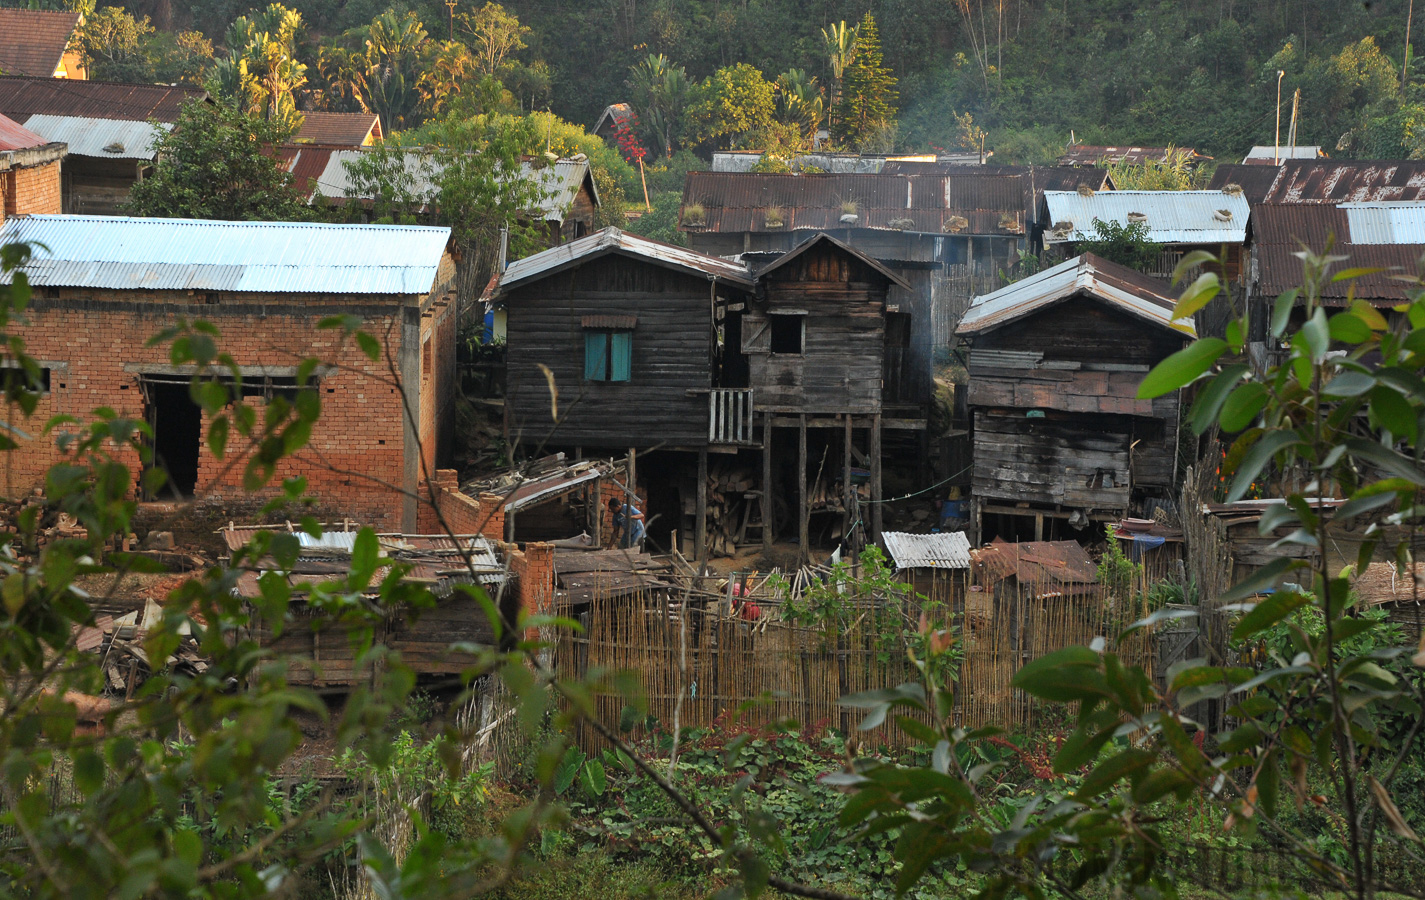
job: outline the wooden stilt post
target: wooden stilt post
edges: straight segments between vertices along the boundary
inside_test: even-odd
[[[695,552],[695,560],[702,561],[708,557],[707,548],[707,520],[708,480],[708,450],[704,447],[698,451],[698,479],[696,497],[695,539],[696,543]]]
[[[801,557],[804,561],[809,558],[809,522],[807,468],[807,429],[806,414],[799,414],[798,439],[798,536]]]
[[[763,522],[763,551],[770,550],[775,536],[775,526],[772,493],[772,414],[765,412],[763,428],[761,498]]]
[[[589,526],[595,548],[602,548],[602,539],[601,528],[605,502],[602,491],[602,478],[596,478],[592,484],[592,497],[588,505],[590,511],[591,519]]]
[[[627,489],[625,502],[629,504],[637,504],[636,448],[629,448],[627,455]]]
[[[1041,511],[1035,514],[1035,542],[1041,542],[1044,538],[1044,515]]]
[[[852,440],[852,414],[846,413],[844,422],[843,473],[843,504],[844,508],[843,525],[843,539],[849,553],[854,553],[852,538],[852,531],[855,521],[852,514],[853,508],[852,501],[854,490],[851,480]]]
[[[875,413],[872,418],[870,445],[870,454],[872,507],[871,528],[873,540],[879,541],[882,533],[883,513],[881,500],[883,499],[882,486],[882,448],[881,413]]]

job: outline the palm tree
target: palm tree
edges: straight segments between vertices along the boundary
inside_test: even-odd
[[[854,55],[859,26],[851,27],[844,20],[822,30],[823,44],[828,56],[828,62],[831,70],[832,80],[828,107],[833,119],[839,102],[843,76]]]
[[[825,99],[816,78],[803,70],[791,69],[777,77],[779,121],[798,126],[812,144],[815,140],[816,134],[825,113]]]
[[[661,54],[650,54],[647,58],[632,68],[628,85],[632,92],[632,104],[641,124],[650,130],[658,148],[662,150],[665,158],[671,157],[673,140],[681,125],[689,93],[689,82],[684,67],[673,64]]]

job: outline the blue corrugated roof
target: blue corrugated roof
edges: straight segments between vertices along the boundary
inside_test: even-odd
[[[24,269],[33,285],[120,289],[193,290],[276,293],[427,294],[433,289],[451,229],[440,227],[222,221],[57,215],[15,217],[0,224],[0,244],[25,241],[35,246],[34,258]]]

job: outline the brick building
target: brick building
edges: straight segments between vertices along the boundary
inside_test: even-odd
[[[63,413],[82,417],[100,406],[147,420],[153,429],[155,456],[170,475],[166,494],[220,503],[241,498],[240,465],[232,473],[203,446],[208,424],[188,393],[193,367],[171,365],[168,345],[146,346],[149,337],[180,320],[207,320],[220,330],[219,349],[235,357],[247,396],[264,397],[295,391],[300,360],[316,356],[323,364],[314,387],[322,402],[322,415],[305,449],[279,467],[278,477],[305,474],[311,492],[325,505],[382,528],[416,529],[417,501],[394,490],[416,491],[423,472],[432,472],[449,445],[455,395],[455,318],[450,294],[454,265],[447,250],[449,229],[432,227],[139,219],[86,216],[30,216],[7,220],[0,228],[0,244],[21,241],[45,246],[25,268],[34,290],[27,323],[16,330],[43,368],[46,390],[32,423]],[[60,457],[53,438],[31,426],[32,438],[7,460],[4,489],[10,496],[40,482],[46,468]],[[356,315],[383,346],[379,360],[371,361],[336,329],[321,329],[318,323],[333,315]],[[406,404],[419,429],[408,426],[397,384],[408,386]]]
[[[66,146],[62,143],[51,143],[0,114],[0,222],[10,215],[56,213],[61,212],[61,161],[65,158]]]

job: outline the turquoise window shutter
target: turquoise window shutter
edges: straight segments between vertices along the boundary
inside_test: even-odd
[[[610,381],[631,381],[631,354],[632,334],[628,332],[616,332],[610,335],[611,363]]]
[[[585,362],[584,379],[589,380],[606,380],[607,374],[608,344],[608,334],[603,332],[585,332]]]

